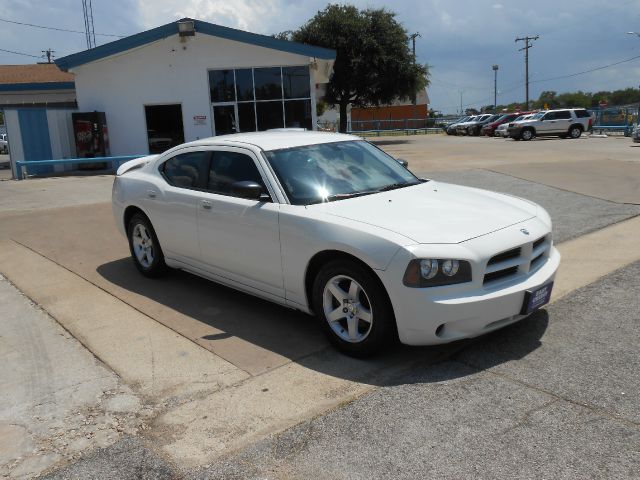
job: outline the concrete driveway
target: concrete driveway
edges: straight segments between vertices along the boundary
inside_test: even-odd
[[[559,305],[574,301],[573,291],[637,260],[640,254],[633,246],[640,227],[634,218],[640,207],[619,199],[634,200],[640,185],[629,169],[638,165],[624,159],[633,151],[616,139],[565,141],[547,150],[547,142],[520,143],[474,138],[420,137],[398,143],[387,143],[382,147],[410,158],[412,169],[433,178],[517,194],[541,203],[550,211],[556,226],[554,236],[565,256],[565,273],[559,276],[556,298],[565,298],[526,322],[467,346],[469,341],[438,348],[396,348],[370,361],[349,360],[330,349],[311,318],[181,272],[173,272],[159,280],[142,279],[129,259],[126,242],[115,229],[109,204],[111,177],[47,179],[0,183],[0,272],[99,359],[100,365],[117,376],[119,395],[133,395],[137,405],[125,413],[129,423],[111,441],[117,443],[58,473],[59,478],[93,476],[129,478],[122,468],[144,460],[158,476],[175,474],[225,476],[263,475],[303,477],[325,458],[319,451],[325,441],[346,442],[351,423],[340,420],[341,415],[354,416],[363,411],[363,425],[372,426],[383,412],[391,412],[409,400],[405,420],[419,414],[423,397],[438,403],[443,417],[435,430],[412,431],[403,441],[401,429],[391,430],[386,442],[369,438],[371,456],[400,444],[409,447],[435,441],[459,450],[459,444],[443,441],[446,429],[459,428],[459,441],[512,425],[555,398],[566,398],[558,385],[571,378],[572,370],[559,371],[554,384],[536,386],[536,393],[502,378],[513,374],[497,367],[517,368],[548,342],[593,352],[603,359],[602,377],[619,365],[603,353],[596,334],[574,338],[575,320],[582,317]],[[31,461],[33,474],[73,460],[105,443],[90,442],[80,450],[45,441],[44,426],[64,418],[68,412],[26,424],[27,441],[43,444],[41,452],[49,461],[34,462],[33,449],[25,448],[20,458],[4,465],[7,474],[20,473],[23,462]],[[570,174],[527,180],[523,170],[550,163],[566,170],[597,171],[605,161],[609,183],[620,177],[618,188],[598,192],[589,183],[601,182],[602,178],[585,176],[580,187]],[[299,433],[320,424],[320,433],[310,444],[306,457],[276,465],[262,458],[265,449],[297,450]],[[483,407],[512,394],[503,422]],[[626,282],[608,280],[593,300],[614,303],[607,293],[614,285],[626,292]],[[631,318],[626,327],[610,332],[608,342],[622,346],[634,325]],[[342,470],[327,470],[326,478],[360,476],[353,460]],[[555,363],[561,357],[558,349],[545,349],[535,368]],[[516,338],[517,354],[485,361],[488,352],[501,352]],[[477,430],[464,428],[465,407],[478,417]],[[574,382],[578,398],[588,393],[588,378],[583,375]],[[444,445],[431,472],[456,473],[444,467]],[[386,472],[364,454],[371,477]],[[617,443],[621,431],[608,427],[599,433]],[[581,412],[568,406],[567,421],[574,426]],[[624,369],[620,381],[626,384],[634,380],[633,372]],[[420,465],[417,456],[398,456],[408,465]],[[106,409],[102,400],[85,403],[86,408]],[[226,463],[217,460],[257,444]],[[549,435],[554,422],[541,425],[539,435]],[[468,392],[466,377],[477,379],[478,387]],[[388,424],[404,425],[403,419],[387,415]],[[454,398],[456,407],[448,412],[444,398]],[[609,142],[608,158],[596,158]],[[534,446],[523,437],[520,449],[530,449]],[[460,351],[466,360],[458,357],[433,367]],[[444,397],[432,387],[444,382]],[[570,327],[549,331],[558,322]],[[529,375],[524,367],[513,378]],[[628,396],[627,409],[638,400]],[[597,408],[612,415],[607,404]],[[505,345],[491,343],[501,337]],[[341,407],[367,394],[345,409]],[[338,408],[328,418],[324,412]],[[466,477],[472,470],[459,470]]]

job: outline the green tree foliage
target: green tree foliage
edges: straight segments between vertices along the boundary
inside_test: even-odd
[[[540,109],[544,108],[545,104],[550,108],[569,108],[574,107],[593,108],[598,107],[600,101],[604,101],[610,106],[619,106],[640,103],[640,89],[630,88],[613,91],[601,91],[593,93],[580,91],[574,92],[567,92],[559,94],[554,91],[543,91],[538,99],[532,103],[535,109]]]
[[[347,106],[364,106],[389,104],[397,98],[412,98],[420,88],[429,85],[428,66],[415,64],[409,45],[409,39],[407,32],[395,18],[395,14],[385,9],[370,9],[360,10],[354,6],[331,4],[318,13],[292,35],[292,39],[299,42],[335,49],[337,54],[334,66],[334,71],[326,90],[325,101],[332,106],[338,105],[340,113],[340,132],[347,130]]]

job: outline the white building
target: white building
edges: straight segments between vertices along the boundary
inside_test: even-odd
[[[238,131],[249,131],[288,127],[316,128],[316,86],[329,80],[336,51],[224,27],[196,20],[183,19],[85,51],[55,60],[61,70],[74,73],[78,112],[105,112],[111,156],[156,153],[183,142]]]

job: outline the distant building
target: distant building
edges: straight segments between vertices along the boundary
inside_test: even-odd
[[[415,106],[411,99],[396,100],[390,105],[384,105],[376,107],[353,107],[349,106],[347,111],[348,123],[353,130],[365,130],[375,128],[375,122],[379,121],[394,120],[423,119],[428,118],[429,106],[430,101],[426,89],[417,93]],[[337,123],[339,120],[339,112],[337,107],[328,108],[318,120],[322,123]],[[320,85],[317,89],[318,93],[318,98],[323,98],[325,90],[324,85]]]
[[[29,65],[0,65],[0,109],[4,111],[5,123],[13,171],[15,176],[15,161],[24,160],[37,160],[69,157],[75,153],[70,113],[76,109],[76,100],[74,75],[60,70],[56,64],[33,64]],[[53,171],[51,167],[40,167],[32,171]]]
[[[104,111],[108,128],[111,155],[124,155],[157,153],[180,143],[223,134],[288,127],[316,128],[316,104],[315,85],[327,82],[332,71],[335,51],[225,27],[197,20],[183,19],[147,31],[56,60],[62,70],[74,73],[79,112]]]

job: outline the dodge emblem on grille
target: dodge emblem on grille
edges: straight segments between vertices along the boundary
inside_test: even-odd
[[[521,232],[526,235],[529,235],[529,231],[527,229],[523,228],[519,230],[521,231]]]

